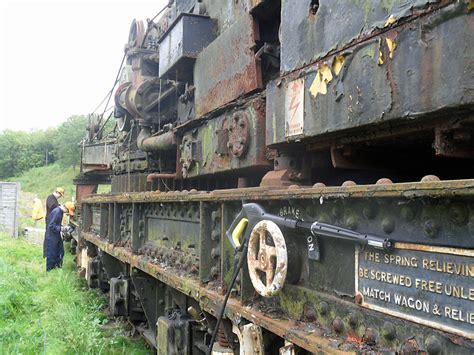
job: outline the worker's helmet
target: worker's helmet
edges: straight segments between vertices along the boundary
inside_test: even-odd
[[[64,188],[61,187],[57,187],[55,191],[61,195],[61,197],[65,197],[64,196],[65,191]]]
[[[68,213],[70,216],[74,216],[75,208],[75,204],[73,202],[69,201],[65,203],[64,206],[68,211]]]

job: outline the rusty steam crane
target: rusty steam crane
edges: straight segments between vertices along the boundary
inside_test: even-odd
[[[115,135],[103,136],[101,125],[92,116],[88,139],[82,147],[82,171],[76,182],[81,208],[77,255],[90,286],[109,290],[112,313],[128,318],[160,354],[289,354],[379,351],[471,354],[474,350],[474,89],[474,1],[446,0],[345,1],[341,0],[172,0],[157,21],[133,21],[114,95]],[[111,194],[92,194],[100,183],[111,183]]]

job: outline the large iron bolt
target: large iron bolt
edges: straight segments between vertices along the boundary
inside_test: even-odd
[[[344,328],[344,324],[341,318],[339,317],[337,317],[333,320],[332,325],[332,326],[335,332],[339,334],[343,332]]]
[[[377,342],[378,335],[376,331],[372,328],[367,328],[366,330],[363,338],[365,342],[369,345],[375,345]]]
[[[321,315],[327,315],[329,312],[329,304],[327,302],[323,301],[322,300],[319,304],[319,310]]]
[[[212,258],[216,258],[219,257],[220,253],[219,249],[217,248],[212,248],[211,251],[211,256]]]
[[[382,334],[387,340],[391,340],[395,339],[396,334],[396,330],[394,324],[390,322],[386,321],[387,322],[384,322],[382,329]]]
[[[416,216],[416,211],[413,207],[409,206],[403,206],[401,209],[401,214],[402,218],[409,222],[414,220]]]
[[[430,354],[437,354],[441,353],[442,349],[442,345],[438,338],[436,336],[432,335],[428,337],[425,343],[426,349],[429,355]]]
[[[393,232],[394,230],[395,224],[393,219],[391,218],[386,218],[382,220],[382,229],[383,229],[385,233],[389,234]]]
[[[437,235],[439,231],[440,227],[438,223],[432,219],[429,219],[424,222],[425,235],[430,238],[435,238]]]
[[[354,329],[359,325],[359,318],[357,314],[353,312],[351,313],[350,313],[348,321],[349,321],[349,325]]]

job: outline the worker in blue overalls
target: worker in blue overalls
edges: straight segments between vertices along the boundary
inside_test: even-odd
[[[73,202],[67,202],[63,205],[59,205],[52,210],[48,220],[48,224],[46,230],[45,244],[46,264],[46,271],[49,271],[55,268],[60,268],[62,265],[62,261],[64,254],[64,250],[63,241],[61,236],[61,232],[65,232],[68,233],[69,226],[62,225],[63,216],[64,212],[70,216],[74,216],[75,207]]]

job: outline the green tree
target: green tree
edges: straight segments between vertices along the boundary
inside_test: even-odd
[[[41,166],[50,164],[54,163],[54,159],[53,150],[54,147],[53,142],[54,137],[56,133],[56,128],[49,128],[46,130],[35,131],[30,134],[30,139],[34,147],[34,150],[39,157],[39,159],[42,163]]]
[[[75,167],[80,164],[80,143],[85,136],[88,120],[86,116],[74,116],[70,117],[58,127],[54,136],[53,141],[54,146],[53,151],[54,158],[61,166],[66,167],[71,166]]]
[[[46,153],[52,149],[51,136],[53,132],[37,131],[27,132],[7,130],[0,134],[0,178],[6,178],[18,175],[23,172],[34,167],[42,166],[46,164]]]
[[[79,143],[85,137],[88,120],[85,116],[73,116],[69,118],[57,128],[52,128],[45,130],[34,130],[30,132],[6,130],[0,133],[0,179],[8,178],[19,175],[23,172],[32,168],[46,165],[57,162],[64,167],[74,167],[80,163],[80,148]]]
[[[19,158],[20,153],[18,147],[18,141],[16,132],[8,130],[5,130],[0,137],[0,178],[4,179],[8,177],[14,176],[18,169],[18,165],[17,162]]]

